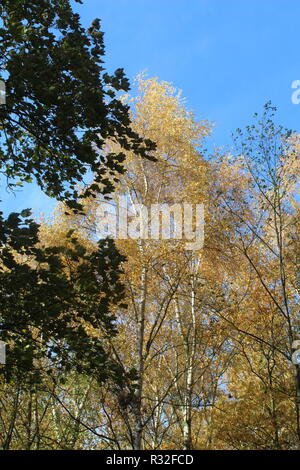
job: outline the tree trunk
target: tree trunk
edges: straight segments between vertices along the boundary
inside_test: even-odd
[[[147,292],[147,272],[144,266],[142,270],[141,280],[142,290],[141,307],[139,313],[138,323],[137,328],[137,346],[138,362],[137,366],[138,376],[138,380],[137,387],[135,395],[134,408],[134,417],[133,448],[135,450],[141,450],[142,446],[143,423],[142,406],[142,400],[144,377],[144,346],[145,324],[145,312]]]

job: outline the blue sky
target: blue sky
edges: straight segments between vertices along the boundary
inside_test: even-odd
[[[119,67],[123,67],[131,82],[139,72],[146,71],[149,77],[156,77],[171,82],[182,90],[188,105],[199,119],[208,119],[216,125],[209,145],[230,146],[232,131],[249,123],[254,112],[259,112],[266,101],[271,100],[278,108],[278,120],[285,126],[300,131],[300,105],[292,104],[291,97],[293,91],[290,86],[294,80],[300,80],[299,38],[300,24],[300,0],[85,0],[83,5],[76,4],[75,9],[81,14],[83,25],[88,26],[95,17],[100,17],[105,35],[107,69],[111,72]],[[37,213],[41,211],[47,214],[56,203],[38,191],[35,185],[28,185],[14,196],[1,190],[1,198],[5,204],[5,212],[30,207]]]

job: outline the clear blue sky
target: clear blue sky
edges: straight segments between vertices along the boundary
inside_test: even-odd
[[[85,0],[83,5],[76,4],[75,8],[81,14],[83,25],[88,26],[95,17],[100,17],[105,35],[107,68],[110,72],[122,66],[131,81],[140,71],[147,71],[148,75],[172,82],[177,87],[181,88],[189,106],[199,119],[208,119],[216,124],[210,145],[226,146],[231,144],[231,132],[248,124],[254,112],[259,112],[266,101],[270,100],[279,108],[278,119],[285,126],[300,131],[300,105],[291,104],[291,83],[300,78],[299,34],[300,30],[300,0]],[[5,211],[19,210],[25,207],[33,207],[36,213],[40,211],[48,213],[54,202],[45,196],[33,185],[29,185],[15,196],[1,192],[1,198],[5,203]]]

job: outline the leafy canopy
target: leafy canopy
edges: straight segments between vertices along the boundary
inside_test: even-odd
[[[120,144],[122,149],[131,149],[142,156],[149,156],[147,152],[155,147],[150,141],[144,141],[131,129],[128,107],[117,99],[117,91],[129,89],[129,83],[122,69],[117,69],[113,75],[107,74],[103,66],[104,48],[103,33],[100,29],[100,20],[96,19],[87,31],[80,25],[80,17],[72,11],[69,0],[41,0],[37,1],[13,0],[2,0],[2,19],[0,25],[0,79],[6,80],[6,105],[0,106],[0,171],[11,180],[31,182],[33,177],[48,195],[68,201],[70,207],[77,207],[78,191],[75,186],[93,171],[96,183],[85,188],[84,196],[100,191],[106,194],[113,190],[112,178],[124,173],[123,164],[125,156],[123,152],[104,154],[104,146],[107,139],[114,140]]]

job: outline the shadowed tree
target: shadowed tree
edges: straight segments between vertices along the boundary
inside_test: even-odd
[[[87,31],[81,26],[79,15],[72,11],[69,0],[42,0],[29,2],[24,0],[1,0],[2,18],[0,25],[0,78],[6,82],[6,104],[0,107],[0,164],[2,173],[11,180],[12,185],[35,178],[40,186],[48,195],[67,200],[72,207],[78,207],[76,185],[93,171],[95,184],[86,188],[83,197],[96,191],[111,192],[113,188],[112,179],[107,179],[108,175],[117,177],[124,172],[123,163],[125,156],[122,151],[103,154],[102,150],[108,138],[118,142],[122,149],[130,149],[144,157],[155,146],[149,141],[144,141],[131,129],[128,107],[117,99],[117,91],[129,89],[129,82],[120,68],[112,75],[107,74],[103,66],[104,44],[99,19],[95,20]]]
[[[123,173],[124,150],[130,150],[142,157],[153,159],[149,154],[155,146],[152,142],[143,140],[131,127],[128,107],[117,99],[118,91],[130,89],[122,68],[109,75],[103,67],[104,45],[99,19],[95,20],[87,31],[81,26],[79,15],[73,12],[69,0],[42,0],[29,2],[24,0],[2,0],[0,28],[0,79],[5,81],[6,100],[0,107],[0,170],[11,188],[34,180],[46,194],[66,202],[69,207],[76,210],[83,209],[79,199],[100,192],[106,195],[113,191],[113,185]],[[0,213],[0,311],[1,337],[8,345],[7,375],[33,371],[34,381],[40,373],[40,361],[47,358],[63,369],[74,368],[80,372],[93,373],[101,382],[109,377],[120,378],[121,371],[109,358],[97,335],[88,335],[85,324],[107,336],[115,334],[114,318],[109,311],[111,303],[120,303],[123,293],[119,280],[121,257],[112,242],[102,242],[89,254],[71,234],[66,246],[48,248],[39,244],[38,235],[39,228],[31,219],[27,210],[19,214],[12,214],[5,220]],[[117,153],[103,153],[107,139],[117,142],[121,150]],[[66,253],[75,270],[67,274],[65,261]],[[78,183],[85,187],[79,194]],[[93,184],[87,184],[93,173]]]

